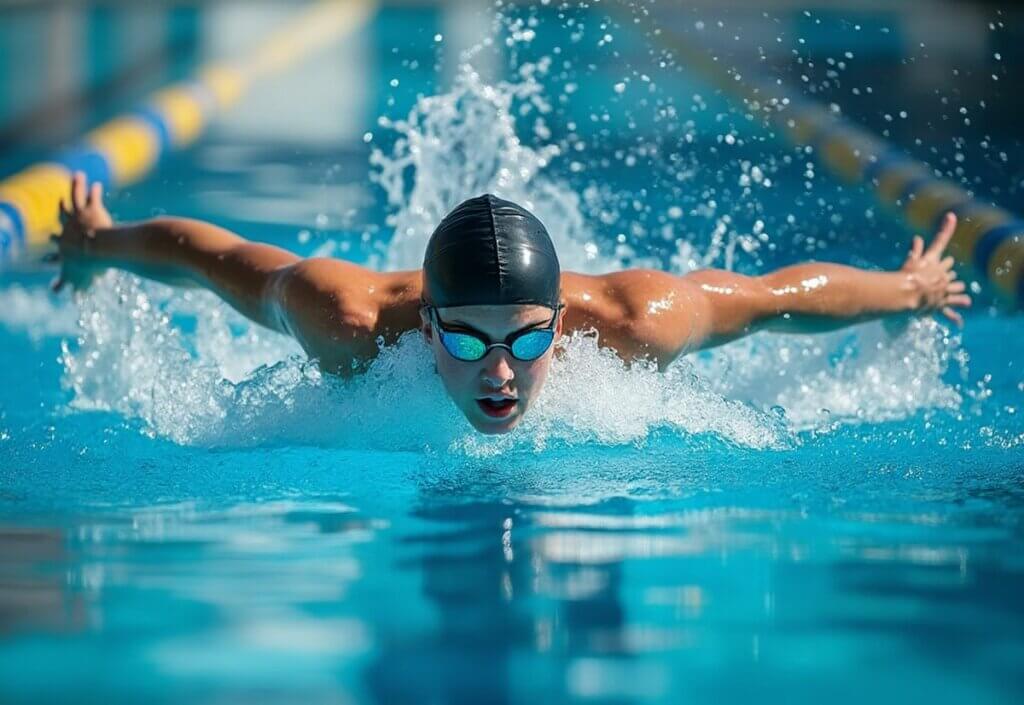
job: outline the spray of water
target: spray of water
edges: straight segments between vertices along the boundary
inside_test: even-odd
[[[475,433],[447,397],[434,369],[430,352],[416,331],[381,352],[365,374],[346,381],[322,375],[316,365],[303,359],[291,341],[277,334],[249,329],[241,337],[232,331],[245,327],[244,321],[207,293],[191,292],[184,297],[124,274],[108,274],[80,300],[82,333],[75,345],[64,345],[65,382],[77,408],[112,411],[141,421],[147,432],[183,443],[208,446],[292,443],[395,450],[462,451],[478,457],[516,449],[538,449],[550,444],[616,444],[642,442],[653,429],[666,428],[676,433],[711,434],[729,442],[761,448],[788,443],[788,431],[752,407],[716,394],[683,362],[664,374],[642,364],[627,367],[614,353],[598,347],[593,337],[578,335],[563,341],[545,392],[518,432],[501,438],[484,438]],[[186,336],[167,310],[172,301],[176,319],[192,319],[196,333]]]
[[[961,403],[957,392],[941,380],[949,361],[942,329],[931,321],[918,321],[892,340],[880,325],[816,338],[764,335],[674,364],[665,374],[643,364],[626,365],[586,334],[566,339],[541,398],[519,429],[501,439],[475,434],[444,393],[426,346],[415,332],[384,351],[363,376],[344,381],[325,376],[287,338],[251,326],[206,292],[177,292],[121,274],[109,274],[79,299],[81,334],[76,342],[63,347],[64,381],[77,408],[112,410],[139,421],[147,432],[186,444],[217,445],[302,443],[395,450],[459,452],[475,455],[542,448],[555,444],[637,444],[664,429],[682,439],[703,438],[757,448],[779,447],[799,442],[802,429],[828,430],[838,423],[887,420]],[[531,207],[548,226],[567,270],[607,271],[638,263],[630,251],[602,251],[583,214],[581,200],[551,168],[561,151],[557,144],[526,145],[516,131],[515,115],[529,109],[544,114],[549,108],[536,77],[545,67],[532,64],[515,83],[488,84],[467,66],[448,93],[421,99],[405,120],[382,122],[398,135],[390,151],[376,150],[371,160],[392,211],[388,222],[396,230],[383,263],[388,268],[417,267],[432,228],[449,209],[468,196],[489,191]],[[683,247],[673,268],[683,270],[705,260],[702,253]]]
[[[78,333],[77,316],[73,308],[60,303],[40,292],[14,283],[0,291],[0,326],[14,332],[23,334],[36,343],[47,337],[74,336]]]
[[[450,92],[421,99],[404,120],[380,119],[381,125],[399,136],[388,154],[374,149],[370,162],[376,167],[375,180],[383,189],[392,212],[387,223],[395,228],[386,261],[387,268],[406,269],[419,267],[428,238],[444,215],[466,198],[489,192],[526,206],[546,224],[565,269],[600,273],[621,267],[617,256],[601,253],[592,232],[582,214],[580,196],[547,173],[552,161],[561,155],[563,147],[552,142],[529,147],[516,132],[516,115],[532,111],[544,116],[551,110],[538,79],[546,72],[547,62],[522,66],[519,81],[487,84],[470,65],[463,65]]]

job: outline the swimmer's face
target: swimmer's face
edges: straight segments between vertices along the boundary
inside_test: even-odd
[[[554,348],[554,343],[537,359],[530,361],[518,360],[505,348],[492,348],[482,359],[472,362],[457,359],[442,345],[440,337],[434,330],[430,315],[425,308],[422,314],[424,336],[434,352],[437,370],[451,398],[477,431],[488,434],[506,433],[518,425],[540,391],[547,377]],[[444,331],[476,334],[490,342],[503,342],[510,336],[523,331],[548,328],[555,314],[551,308],[533,305],[465,306],[436,309],[439,322]],[[561,335],[562,322],[560,313],[555,328],[555,340]]]

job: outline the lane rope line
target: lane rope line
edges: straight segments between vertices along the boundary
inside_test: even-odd
[[[319,0],[299,12],[236,59],[202,65],[193,77],[157,91],[137,108],[116,117],[88,132],[76,145],[0,181],[0,265],[35,247],[45,245],[49,235],[59,229],[58,205],[62,197],[69,197],[69,182],[74,171],[83,171],[90,181],[103,182],[105,190],[137,182],[153,171],[163,154],[192,145],[214,117],[234,106],[259,80],[284,71],[308,55],[363,28],[376,9],[376,0]]]
[[[709,50],[669,26],[657,26],[648,8],[620,0],[611,6],[625,26],[637,27],[674,54],[705,81],[741,103],[751,113],[778,129],[794,146],[811,148],[816,159],[844,184],[865,184],[883,206],[900,214],[914,228],[931,233],[948,210],[955,213],[959,220],[949,250],[959,263],[969,266],[1005,301],[1024,308],[1024,220],[1009,211],[978,199],[954,181],[937,176],[933,169],[854,122],[830,111],[819,103],[786,88],[782,80],[743,74],[716,61]]]

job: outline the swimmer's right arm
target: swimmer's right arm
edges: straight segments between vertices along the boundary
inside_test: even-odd
[[[54,238],[59,251],[49,259],[60,261],[61,270],[52,288],[59,291],[64,285],[85,289],[96,274],[113,267],[170,285],[207,288],[252,321],[295,338],[311,357],[319,360],[324,369],[350,370],[353,356],[371,357],[376,351],[376,301],[371,297],[356,297],[356,291],[374,290],[373,273],[350,262],[324,258],[304,259],[282,248],[253,242],[209,223],[181,218],[160,218],[133,224],[115,225],[103,204],[101,184],[87,185],[84,175],[76,174],[72,180],[70,205],[61,204],[62,233]]]
[[[275,246],[251,242],[222,228],[197,220],[165,217],[131,224],[115,225],[102,200],[102,186],[99,182],[87,187],[85,176],[79,173],[72,178],[70,204],[61,203],[62,233],[54,237],[62,270],[52,286],[56,291],[68,284],[76,288],[85,288],[95,275],[109,268],[117,268],[170,285],[205,288],[212,291],[248,318],[267,327],[283,332],[281,318],[268,294],[272,275],[302,260],[297,255]]]

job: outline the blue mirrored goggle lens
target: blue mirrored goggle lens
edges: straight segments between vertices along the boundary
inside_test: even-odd
[[[550,346],[553,339],[554,333],[552,330],[538,330],[526,333],[514,340],[511,347],[511,351],[514,357],[524,361],[530,361],[536,359],[545,353]]]
[[[486,346],[484,342],[472,335],[459,333],[443,332],[441,335],[441,341],[446,350],[455,358],[464,361],[474,361],[482,359],[486,352]]]

